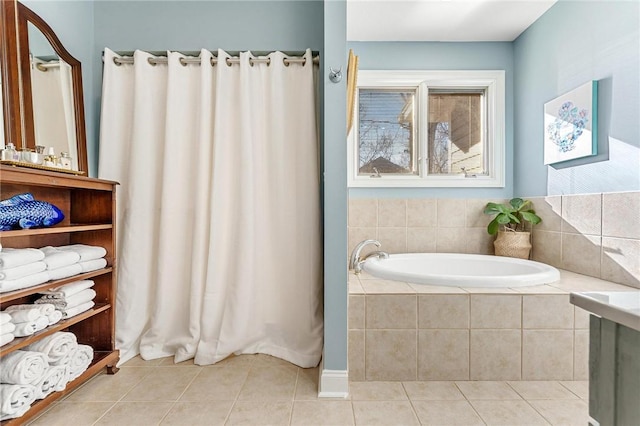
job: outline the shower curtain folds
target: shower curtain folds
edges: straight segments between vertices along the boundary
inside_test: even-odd
[[[208,66],[215,55],[203,49],[198,56],[202,66],[183,66],[185,55],[168,51],[166,64],[149,64],[154,55],[136,50],[133,64],[116,65],[113,60],[120,56],[106,48],[105,53],[100,141],[99,176],[121,182],[118,195],[118,292],[116,308],[116,345],[121,351],[121,363],[139,353],[145,360],[174,355],[176,363],[193,358],[197,365],[216,363],[231,354],[262,353],[277,356],[305,368],[317,365],[321,357],[322,339],[320,207],[315,73],[310,50],[305,52],[306,63],[285,65],[283,52],[269,53],[270,65],[257,61],[251,65],[252,53],[241,52],[237,66]],[[218,62],[232,57],[219,49]]]

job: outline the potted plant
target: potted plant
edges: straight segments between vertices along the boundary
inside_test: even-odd
[[[493,235],[498,234],[494,244],[495,254],[499,256],[507,256],[528,259],[531,248],[530,237],[530,232],[526,230],[525,222],[529,222],[532,226],[541,222],[541,218],[535,214],[535,212],[531,207],[531,201],[519,198],[513,198],[507,203],[500,204],[489,202],[484,209],[484,213],[490,215],[496,215],[488,225],[487,230],[489,234]]]

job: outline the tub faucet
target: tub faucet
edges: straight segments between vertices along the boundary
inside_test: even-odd
[[[381,247],[381,243],[377,240],[369,239],[361,242],[355,247],[351,255],[349,265],[349,269],[353,269],[356,274],[360,273],[362,269],[362,264],[367,258],[375,255],[381,258],[387,258],[389,257],[388,253],[381,251],[375,251],[362,258],[360,254],[364,247],[370,244],[374,244],[377,248]]]

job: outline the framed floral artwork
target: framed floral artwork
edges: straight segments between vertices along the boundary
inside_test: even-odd
[[[544,104],[544,165],[562,162],[583,157],[596,155],[597,151],[597,81],[591,81]]]

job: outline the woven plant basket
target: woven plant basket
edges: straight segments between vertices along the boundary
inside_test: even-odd
[[[529,258],[531,248],[530,237],[530,232],[511,232],[499,231],[496,240],[494,241],[495,255],[525,259]]]

